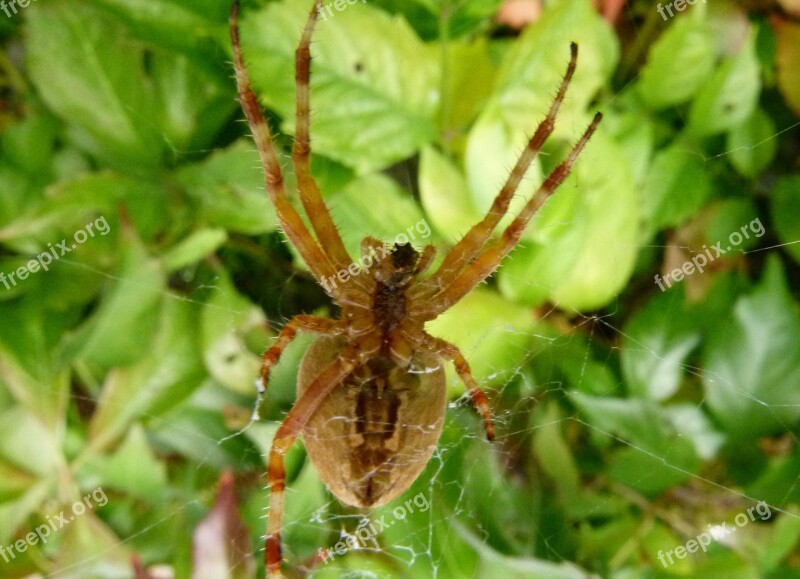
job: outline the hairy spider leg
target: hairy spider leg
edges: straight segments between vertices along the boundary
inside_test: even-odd
[[[415,305],[413,312],[432,319],[451,307],[496,270],[503,259],[517,244],[522,233],[529,222],[549,197],[568,176],[574,163],[597,128],[602,118],[602,113],[597,113],[585,132],[562,163],[553,170],[519,214],[504,231],[498,242],[485,251],[456,278],[453,283],[441,290],[432,301],[432,305]]]
[[[269,579],[279,579],[283,577],[280,569],[282,560],[281,547],[281,533],[284,504],[286,474],[284,460],[285,455],[321,403],[375,348],[370,349],[356,343],[349,346],[342,351],[338,358],[317,376],[289,412],[277,431],[270,450],[268,470],[268,480],[270,488],[269,510],[265,551],[265,561]]]
[[[311,12],[305,25],[300,42],[295,52],[296,108],[296,129],[293,148],[293,159],[301,201],[323,249],[337,269],[346,268],[352,261],[339,234],[328,209],[322,198],[318,185],[311,174],[310,165],[311,146],[310,133],[310,78],[311,60],[310,45],[321,3],[317,0],[312,7]],[[360,279],[355,282],[361,284]]]
[[[436,352],[441,357],[453,363],[457,373],[466,387],[473,405],[482,418],[488,441],[494,441],[494,428],[490,405],[486,396],[473,378],[471,370],[467,361],[457,346],[442,339],[424,333],[422,337],[424,347]]]
[[[448,253],[434,275],[419,288],[418,294],[437,292],[450,285],[461,272],[480,251],[489,239],[493,231],[508,210],[512,199],[529,167],[554,129],[556,117],[576,68],[578,46],[573,42],[570,46],[571,55],[567,70],[546,116],[536,129],[485,217],[468,231],[465,235]]]
[[[256,408],[260,407],[260,399],[267,387],[271,368],[276,365],[285,349],[296,336],[298,331],[305,331],[322,335],[333,336],[339,335],[345,331],[345,325],[340,321],[308,315],[297,315],[285,324],[279,333],[275,343],[265,351],[262,357],[262,365],[258,385],[259,399]]]
[[[313,275],[319,280],[335,275],[337,270],[311,234],[297,211],[287,198],[282,172],[270,131],[251,85],[240,46],[238,21],[239,3],[235,0],[232,5],[230,20],[231,36],[234,58],[234,63],[239,99],[246,116],[264,168],[266,188],[270,199],[275,208],[280,223],[287,237],[309,267]],[[345,287],[326,290],[333,299],[351,299],[357,297],[353,290]]]

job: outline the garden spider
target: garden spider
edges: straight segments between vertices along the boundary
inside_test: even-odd
[[[529,221],[565,178],[602,118],[599,112],[563,162],[546,179],[497,241],[484,250],[533,159],[553,130],[555,118],[576,67],[577,47],[573,42],[567,71],[544,121],[537,128],[485,217],[449,251],[436,271],[423,276],[434,261],[435,247],[428,245],[419,253],[408,243],[396,243],[369,275],[356,276],[341,285],[323,284],[327,293],[343,309],[340,320],[298,315],[285,324],[274,345],[264,353],[259,387],[266,388],[270,371],[299,330],[319,334],[303,358],[299,372],[297,401],[278,429],[269,454],[268,481],[271,489],[265,551],[266,568],[271,578],[281,577],[281,533],[285,484],[284,456],[301,433],[308,455],[331,492],[344,503],[358,507],[375,507],[388,503],[407,489],[425,467],[437,444],[443,425],[446,402],[445,374],[440,360],[451,361],[483,418],[488,439],[493,439],[493,427],[488,400],[473,378],[468,363],[455,345],[425,333],[424,325],[446,311],[491,274],[516,244]],[[266,188],[283,231],[319,282],[330,279],[353,264],[310,172],[310,43],[321,1],[314,2],[296,52],[296,131],[292,154],[301,203],[309,219],[313,235],[287,197],[277,153],[257,99],[251,87],[239,42],[237,1],[231,11],[231,33],[239,98],[251,129],[266,176]],[[370,236],[361,243],[362,257],[386,247]]]

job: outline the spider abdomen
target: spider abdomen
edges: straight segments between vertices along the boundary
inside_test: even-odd
[[[355,369],[321,404],[304,429],[302,435],[309,456],[324,483],[344,503],[360,507],[375,507],[388,503],[407,489],[425,467],[437,444],[443,425],[446,402],[446,389],[443,369],[433,360],[423,360],[421,355],[415,355],[413,367],[436,368],[426,373],[413,373],[386,357],[378,356]],[[312,344],[302,361],[298,378],[298,396],[302,395],[315,376],[336,358],[346,342],[322,336]]]

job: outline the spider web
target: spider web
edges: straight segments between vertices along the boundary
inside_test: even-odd
[[[553,425],[565,430],[575,426],[611,445],[625,446],[689,477],[691,486],[703,492],[720,494],[745,508],[763,499],[689,470],[616,433],[594,425],[577,411],[545,423],[518,427],[531,413],[531,408],[543,400],[564,398],[587,380],[587,368],[598,361],[591,343],[596,336],[612,343],[627,339],[626,346],[640,348],[657,360],[661,355],[625,332],[616,312],[590,316],[567,308],[576,333],[564,341],[536,331],[530,333],[532,346],[514,368],[497,367],[497,374],[508,378],[482,385],[498,400],[509,392],[517,399],[513,405],[504,407],[494,417],[498,435],[494,444],[487,443],[478,418],[464,397],[449,403],[444,437],[420,479],[395,503],[373,512],[345,508],[327,493],[323,500],[298,511],[290,506],[296,501],[309,503],[295,487],[296,479],[288,484],[286,496],[287,512],[284,522],[284,558],[298,568],[314,554],[293,544],[294,538],[310,535],[327,537],[318,547],[326,550],[382,517],[394,522],[392,509],[422,492],[430,506],[422,514],[424,526],[408,524],[405,540],[387,532],[372,537],[367,546],[347,550],[328,565],[320,565],[314,576],[365,577],[398,577],[411,572],[414,577],[440,577],[442,561],[451,558],[434,534],[444,526],[487,558],[504,558],[499,552],[486,550],[492,530],[472,509],[471,487],[487,488],[473,479],[485,476],[484,469],[497,469],[498,476],[513,476],[506,471],[515,458],[506,443],[521,440]],[[530,555],[549,560],[538,566],[530,560],[506,558],[505,571],[519,577],[575,577],[598,576],[581,570],[561,548],[566,530],[539,537],[549,552]],[[529,365],[554,354],[554,349],[571,348],[576,341],[585,354],[576,385],[567,385],[560,379],[539,383],[534,390],[519,396],[519,381],[525,382]],[[253,422],[232,436],[247,436],[266,454],[275,431],[275,422]],[[201,502],[194,499],[167,513],[157,521],[124,537],[115,549],[152,534],[180,512],[197,506]],[[95,562],[88,558],[47,576],[56,577],[82,576]],[[769,504],[773,514],[800,520],[800,516],[786,505]],[[591,507],[587,516],[595,511],[599,517],[619,496],[630,498],[622,492]],[[708,372],[696,364],[681,364],[686,374],[702,378]],[[306,464],[298,477],[316,479],[315,469]],[[540,317],[545,323],[563,306],[555,304]],[[392,567],[395,571],[370,570],[375,559]],[[137,280],[118,278],[95,269],[96,274],[136,285]],[[455,463],[466,455],[474,462],[468,469]],[[502,506],[502,487],[488,487]],[[755,250],[773,252],[796,241]],[[787,423],[784,430],[796,445],[799,441]],[[542,490],[530,492],[552,492],[552,481],[546,481]],[[755,398],[762,407],[774,409],[777,405]],[[187,302],[186,297],[166,292],[168,298]],[[204,431],[191,431],[191,437],[208,438]],[[797,123],[775,134],[775,138],[797,127]],[[739,391],[741,398],[753,400],[751,392]],[[63,259],[62,263],[84,268],[83,264]],[[94,559],[101,560],[109,554],[108,550],[98,553]],[[611,363],[616,346],[610,347],[607,362]],[[695,404],[701,412],[705,404],[705,396]],[[244,560],[231,562],[232,570],[244,564]],[[222,445],[230,436],[211,439]],[[142,418],[158,421],[163,417],[148,415]],[[709,524],[724,523],[724,519],[703,521]],[[198,301],[198,308],[215,307]],[[453,470],[463,478],[449,478]],[[463,351],[469,361],[474,351]],[[705,528],[689,526],[700,534]],[[505,332],[520,333],[517,329],[507,328]],[[230,310],[232,317],[243,312]],[[787,487],[787,497],[795,490]],[[481,335],[474,342],[480,344]]]
[[[531,345],[514,367],[498,367],[495,375],[505,377],[482,383],[502,405],[495,415],[497,438],[493,445],[485,442],[479,419],[463,398],[450,402],[443,439],[423,474],[398,502],[373,512],[362,512],[344,507],[326,492],[308,463],[291,472],[286,495],[287,511],[284,522],[284,557],[294,568],[302,565],[312,554],[305,545],[309,537],[322,540],[315,545],[326,550],[382,517],[397,524],[372,538],[368,546],[348,550],[329,564],[318,566],[317,576],[360,577],[451,577],[440,572],[443,567],[453,568],[450,558],[463,556],[463,552],[452,553],[442,541],[444,527],[455,537],[454,542],[468,547],[511,577],[575,577],[598,576],[574,563],[574,555],[563,548],[569,529],[540,531],[536,540],[545,550],[531,548],[527,558],[503,556],[497,548],[489,547],[497,520],[483,517],[474,508],[497,502],[499,510],[508,504],[503,485],[513,485],[535,496],[539,503],[552,498],[553,481],[543,472],[539,481],[518,480],[509,465],[519,460],[517,445],[553,425],[562,431],[577,430],[603,445],[625,447],[689,478],[686,484],[702,492],[718,494],[737,505],[748,506],[763,499],[747,494],[737,487],[721,483],[711,474],[698,474],[672,462],[667,453],[658,454],[609,429],[600,428],[577,411],[531,425],[531,411],[544,401],[567,399],[570,392],[591,381],[590,368],[595,362],[613,365],[620,343],[640,349],[659,361],[660,354],[624,331],[620,314],[612,310],[600,315],[587,315],[557,303],[539,314],[544,324],[563,311],[570,318],[574,333],[561,339],[537,329],[527,333]],[[81,577],[112,552],[151,535],[157,540],[159,527],[183,511],[199,506],[201,499],[186,500],[145,528],[133,530],[110,548],[58,570],[49,577]],[[574,346],[585,353],[574,384],[567,384],[560,378],[540,378],[532,386],[529,366]],[[608,498],[588,507],[586,518],[600,517],[621,498],[644,509],[649,501],[613,484]],[[271,420],[246,423],[235,435],[249,438],[265,455],[277,426]],[[403,522],[393,516],[393,508],[422,493],[430,507]],[[170,299],[192,302],[198,309],[217,307],[158,289],[142,287],[142,291],[158,291]],[[800,520],[800,516],[787,505],[769,504],[772,511],[782,517]],[[680,366],[686,374],[700,378],[709,374],[702,366],[687,363]],[[200,429],[187,434],[223,445],[231,435],[212,437]],[[780,406],[754,397],[750,392],[737,390],[739,396],[773,410]],[[604,361],[592,345],[595,337],[610,344]],[[99,270],[91,270],[98,275],[124,283],[140,284],[136,279],[117,278]],[[775,253],[798,240],[751,251]],[[467,559],[462,567],[464,577],[480,576]],[[798,128],[800,122],[780,129],[770,138],[776,139]],[[508,524],[534,514],[508,513]],[[788,423],[783,426],[795,446],[800,442]],[[299,489],[317,488],[319,494],[309,498]],[[88,268],[78,262],[62,259],[64,266]],[[479,502],[472,494],[476,488],[488,492]],[[245,564],[245,557],[231,562],[231,571]],[[693,404],[704,414],[705,396]],[[221,308],[236,319],[243,311]],[[478,346],[463,352],[469,361]],[[392,239],[398,232],[385,231],[384,239]],[[706,528],[690,524],[690,529],[700,533]],[[726,518],[701,521],[716,525]],[[666,245],[662,249],[687,249],[677,245]],[[161,416],[147,415],[142,419],[163,420]],[[503,328],[504,332],[519,334],[519,329]],[[483,336],[477,335],[472,342],[479,345]],[[786,491],[787,498],[794,490],[797,483]],[[295,457],[302,457],[302,451],[294,450]],[[231,332],[239,331],[231,321]],[[741,511],[738,507],[723,516]],[[726,380],[718,374],[714,381]]]

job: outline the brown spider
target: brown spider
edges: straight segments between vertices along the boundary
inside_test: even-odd
[[[375,507],[388,503],[405,491],[426,465],[442,432],[446,402],[446,383],[441,360],[451,360],[483,418],[488,439],[493,439],[493,427],[488,400],[473,378],[468,363],[455,345],[427,334],[424,325],[446,311],[491,274],[516,244],[529,221],[565,178],[602,118],[599,112],[563,162],[547,178],[496,242],[484,250],[533,159],[553,130],[555,118],[576,66],[577,46],[572,43],[570,62],[547,116],[537,128],[486,216],[449,251],[436,271],[423,277],[435,258],[435,248],[429,244],[419,253],[408,243],[396,243],[386,258],[378,262],[370,275],[355,276],[342,285],[323,284],[328,295],[343,308],[340,320],[298,315],[285,324],[274,345],[264,354],[259,386],[266,387],[271,369],[299,330],[320,334],[305,354],[299,371],[297,400],[276,433],[269,455],[268,480],[271,491],[264,559],[270,578],[281,577],[281,533],[285,484],[284,455],[302,433],[308,455],[331,492],[344,503],[358,507]],[[238,93],[266,173],[266,188],[282,228],[318,281],[330,280],[352,263],[310,171],[309,88],[311,58],[310,43],[321,1],[315,1],[296,51],[296,131],[292,155],[301,202],[313,229],[313,235],[287,197],[279,161],[269,129],[250,84],[239,43],[238,2],[234,2],[231,15],[231,31]],[[362,241],[361,252],[364,257],[386,247],[370,236]]]

